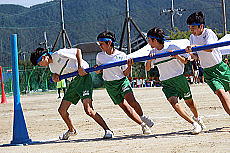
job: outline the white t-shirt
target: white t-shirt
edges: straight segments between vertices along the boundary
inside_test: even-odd
[[[105,64],[112,63],[120,61],[126,60],[128,59],[127,55],[123,52],[116,50],[115,51],[113,54],[109,55],[107,53],[103,51],[98,53],[96,59],[96,63],[99,65]],[[106,82],[107,81],[119,80],[125,77],[125,74],[124,76],[123,71],[127,69],[127,63],[126,65],[118,66],[106,69],[103,69],[103,78]]]
[[[177,59],[169,56],[168,57],[158,58],[157,59],[152,61],[151,64],[152,69],[154,66],[154,65],[158,67],[158,72],[159,70],[160,78],[159,76],[160,81],[168,80],[169,79],[183,74],[184,70],[184,64]],[[158,50],[154,48],[153,49],[151,52],[156,54],[163,53],[167,52],[171,50],[178,50],[182,49],[173,44],[168,43],[170,42],[166,42],[164,43],[164,47],[162,50]],[[184,57],[187,58],[189,57],[189,54],[185,53],[180,55]]]
[[[200,51],[197,52],[198,56],[200,60],[200,63],[203,68],[208,68],[220,63],[222,61],[222,57],[221,52],[217,49],[219,48],[214,48],[212,52]],[[217,43],[218,39],[214,32],[210,29],[205,28],[201,35],[197,36],[196,36],[192,34],[190,36],[190,44],[193,45],[206,45],[210,44]]]
[[[66,49],[61,49],[55,52],[51,55],[52,57],[53,63],[50,63],[49,66],[51,72],[53,73],[60,74],[60,73],[62,69],[66,63],[67,60],[69,59],[69,60],[66,66],[63,70],[62,74],[65,74],[77,71],[78,69],[78,64],[76,56],[77,52],[77,49],[75,48],[68,49],[64,48]],[[82,60],[82,67],[85,69],[89,67],[88,63],[86,61]]]

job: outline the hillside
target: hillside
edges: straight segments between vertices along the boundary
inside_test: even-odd
[[[0,23],[1,46],[0,55],[0,65],[6,66],[11,64],[9,63],[10,55],[9,36],[13,33],[17,33],[19,38],[19,50],[22,52],[31,52],[37,47],[40,42],[44,41],[43,33],[46,31],[47,33],[49,45],[53,44],[61,28],[60,21],[60,13],[59,0],[56,0],[46,3],[33,6],[29,8],[16,5],[0,5],[0,16],[1,14]],[[66,29],[72,43],[73,44],[85,42],[94,41],[98,33],[107,29],[114,31],[117,35],[117,40],[119,40],[122,29],[122,27],[125,17],[125,1],[119,0],[86,0],[82,1],[76,0],[64,0],[64,13]],[[166,30],[170,29],[170,15],[160,15],[160,10],[171,8],[171,1],[167,0],[130,0],[130,14],[142,31],[146,31],[153,26],[159,26]],[[206,23],[209,27],[222,31],[221,21],[222,23],[222,13],[220,0],[195,0],[191,1],[185,0],[174,0],[174,7],[186,9],[182,16],[175,15],[175,26],[182,30],[188,30],[185,22],[188,15],[195,11],[201,10],[205,12],[207,18]],[[227,15],[230,15],[230,0],[226,0],[226,5]],[[230,29],[230,20],[228,20],[228,29]],[[133,36],[138,33],[133,32]],[[25,58],[29,58],[27,54]]]

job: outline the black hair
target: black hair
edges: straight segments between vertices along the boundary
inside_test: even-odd
[[[38,64],[37,61],[37,60],[44,54],[49,52],[43,48],[40,47],[36,49],[35,52],[31,53],[30,59],[31,63],[35,66]],[[50,56],[49,53],[48,56]]]
[[[160,39],[156,39],[160,44],[164,44],[165,36],[164,37],[165,33],[166,32],[162,31],[164,30],[158,27],[153,27],[155,28],[150,29],[147,34],[147,36],[153,36],[158,38]],[[153,39],[155,38],[150,38]]]
[[[115,34],[113,32],[109,31],[105,31],[101,33],[97,36],[97,40],[99,40],[99,38],[107,38],[111,39],[113,43],[112,42],[112,47],[114,47],[114,43],[116,40]],[[107,42],[106,41],[106,43],[107,43]]]
[[[190,25],[194,23],[201,24],[205,24],[205,17],[203,13],[204,12],[198,11],[200,12],[196,12],[190,15],[187,19],[187,24]]]

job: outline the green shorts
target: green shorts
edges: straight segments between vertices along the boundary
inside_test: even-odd
[[[76,105],[80,99],[83,100],[87,98],[93,99],[92,98],[93,89],[92,78],[90,74],[88,74],[84,76],[79,76],[75,77],[73,81],[70,83],[66,93],[64,96],[63,100],[66,100],[71,102]]]
[[[218,90],[219,89],[224,89],[225,91],[229,91],[230,89],[230,70],[228,65],[223,62],[220,63],[212,67],[208,68],[204,68],[204,76],[205,80],[210,87],[214,92]]]
[[[105,87],[108,93],[115,105],[120,104],[124,99],[124,97],[127,93],[132,92],[132,89],[129,81],[127,77],[125,77],[119,80],[111,81],[105,81]]]
[[[162,81],[162,85],[163,89],[162,89],[167,99],[168,99],[173,96],[178,97],[181,99],[183,98],[184,100],[191,99],[192,97],[192,96],[189,85],[187,79],[183,75],[179,75],[179,76],[174,77],[167,80]]]

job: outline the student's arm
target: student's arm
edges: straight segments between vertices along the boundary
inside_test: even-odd
[[[97,74],[99,74],[103,72],[103,70],[102,70],[93,71]],[[97,63],[96,65],[92,66],[95,68],[98,67]]]
[[[192,53],[192,47],[196,47],[201,46],[203,45],[191,45],[189,46],[188,46],[185,48],[186,52],[190,53],[191,51]],[[207,52],[212,52],[213,50],[214,49],[209,49],[207,50],[203,50]]]
[[[152,60],[147,60],[146,64],[145,62],[145,67],[146,71],[150,71],[151,67],[151,62],[156,59],[150,59]],[[154,53],[150,53],[149,55],[150,57],[154,56]]]
[[[81,76],[83,76],[87,74],[83,68],[82,65],[82,54],[80,49],[77,49],[76,58],[77,58],[78,66],[78,74]]]
[[[100,63],[99,52],[96,57],[96,63],[93,67],[95,68],[99,66],[100,65],[102,65],[101,61]],[[103,72],[103,68],[102,70],[94,71],[96,74],[99,74]]]
[[[181,62],[181,63],[186,64],[187,63],[187,59],[185,57],[178,55],[173,56]]]
[[[127,76],[130,74],[132,67],[133,63],[134,65],[133,59],[128,59],[127,62],[128,68],[127,66],[126,70],[123,71],[123,73],[126,77]]]
[[[78,66],[78,67],[82,67],[82,54],[80,49],[77,49],[76,58],[77,58]]]
[[[151,60],[149,60],[145,63],[145,67],[146,71],[150,71],[151,67]]]

